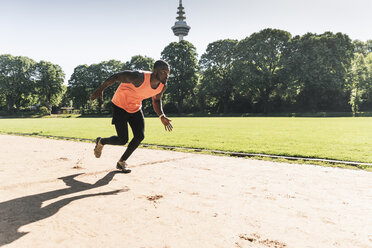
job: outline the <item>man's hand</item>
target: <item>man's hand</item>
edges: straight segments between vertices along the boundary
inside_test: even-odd
[[[92,101],[98,98],[100,98],[103,102],[103,91],[98,89],[97,90],[93,92],[90,96],[90,101]]]
[[[172,131],[173,128],[170,122],[171,122],[171,120],[164,116],[162,116],[161,119],[162,122],[165,127],[165,130],[168,131]]]

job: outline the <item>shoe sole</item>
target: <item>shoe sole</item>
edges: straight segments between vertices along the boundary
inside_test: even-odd
[[[99,140],[100,142],[101,137],[97,137],[96,141],[96,145],[94,149],[94,154],[96,158],[100,158],[102,152],[102,148],[100,152],[96,151],[98,144]]]

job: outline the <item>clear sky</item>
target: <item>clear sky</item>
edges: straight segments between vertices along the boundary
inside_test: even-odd
[[[179,0],[0,0],[0,54],[10,54],[16,56],[27,56],[37,61],[44,60],[60,65],[66,74],[66,82],[70,77],[75,67],[82,64],[88,64],[98,63],[105,60],[115,59],[124,62],[129,60],[132,56],[140,54],[159,59],[161,51],[172,41],[179,41],[173,34],[170,27],[174,25]],[[194,44],[200,57],[204,52],[208,44],[216,40],[229,38],[240,40],[254,33],[266,28],[276,28],[290,32],[293,36],[300,35],[310,32],[319,34],[327,31],[344,33],[349,35],[351,39],[358,39],[364,41],[372,39],[372,0],[183,0],[186,14],[186,22],[191,28],[189,35],[184,38]]]

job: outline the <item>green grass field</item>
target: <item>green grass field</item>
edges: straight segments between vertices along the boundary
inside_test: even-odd
[[[174,129],[171,133],[166,132],[158,118],[146,118],[145,139],[143,143],[172,146],[212,149],[227,151],[308,157],[323,158],[340,160],[372,163],[372,118],[293,118],[279,117],[275,118],[265,117],[252,117],[248,118],[238,117],[199,118],[195,117],[190,118],[171,118]],[[115,130],[110,118],[27,118],[23,119],[0,119],[0,133],[21,133],[58,136],[75,138],[94,139],[98,136],[104,137],[115,135]]]

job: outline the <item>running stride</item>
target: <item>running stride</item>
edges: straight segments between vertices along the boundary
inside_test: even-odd
[[[112,75],[98,88],[90,95],[90,100],[94,100],[100,97],[103,101],[103,90],[117,82],[121,83],[117,89],[112,99],[113,107],[113,113],[112,124],[115,125],[117,136],[105,138],[97,137],[94,153],[98,159],[101,155],[103,146],[107,144],[114,145],[125,145],[128,141],[128,129],[127,122],[130,125],[134,136],[128,145],[126,150],[117,163],[116,167],[124,172],[128,172],[132,171],[127,166],[126,161],[133,152],[139,145],[144,138],[144,116],[142,110],[142,100],[152,97],[153,108],[168,132],[172,130],[171,120],[166,117],[162,109],[161,99],[163,94],[167,87],[167,82],[170,71],[169,64],[163,60],[159,60],[155,62],[152,72],[140,71],[123,71]]]

